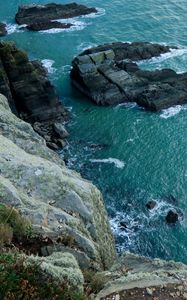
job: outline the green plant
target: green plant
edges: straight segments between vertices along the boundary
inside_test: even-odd
[[[11,227],[7,224],[5,224],[1,223],[0,226],[0,246],[1,248],[4,244],[8,244],[12,241],[13,235],[13,231]]]
[[[107,280],[102,274],[94,272],[95,271],[89,270],[84,270],[83,273],[85,281],[87,285],[92,291],[94,293],[96,293],[103,289],[104,286]]]
[[[20,214],[16,209],[12,207],[6,206],[4,204],[0,204],[0,221],[1,227],[0,236],[0,240],[3,240],[3,236],[2,238],[3,232],[3,228],[7,230],[6,231],[7,235],[9,231],[9,236],[11,236],[11,231],[14,236],[18,238],[24,236],[31,236],[32,234],[32,228],[31,224],[27,219],[20,215]]]
[[[63,285],[59,285],[46,275],[40,272],[40,268],[37,264],[29,265],[25,263],[26,257],[20,255],[16,253],[2,253],[0,256],[0,291],[1,299],[4,300],[30,299],[33,300],[89,300],[86,296],[80,294],[76,294],[72,291],[70,287],[65,284]]]

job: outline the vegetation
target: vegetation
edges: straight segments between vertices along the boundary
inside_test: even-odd
[[[13,236],[19,239],[20,238],[24,236],[30,236],[32,233],[32,228],[31,224],[27,219],[20,215],[20,214],[15,208],[6,206],[4,204],[0,204],[0,246],[2,246],[5,244],[9,244],[12,240]]]
[[[84,272],[83,273],[86,284],[91,291],[92,293],[96,293],[103,289],[104,286],[106,282],[106,278],[100,273],[97,273],[93,271],[89,270],[84,270]]]
[[[18,300],[20,299],[25,300],[29,299],[34,300],[45,300],[49,299],[52,300],[89,300],[86,296],[80,294],[76,294],[66,285],[61,286],[53,281],[41,272],[37,264],[30,265],[26,265],[24,256],[21,256],[16,253],[2,253],[0,256],[0,294],[2,300]]]

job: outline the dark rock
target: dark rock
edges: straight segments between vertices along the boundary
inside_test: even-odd
[[[61,19],[65,19],[98,12],[95,8],[89,8],[84,5],[74,3],[66,4],[58,4],[52,3],[44,5],[28,5],[20,6],[17,13],[15,17],[16,22],[20,25],[23,24],[27,24],[29,30],[44,30],[52,28],[69,28],[72,24],[63,24],[55,20]],[[54,20],[56,22],[50,22]]]
[[[156,201],[152,200],[151,200],[147,202],[146,207],[147,209],[151,210],[157,205]]]
[[[187,73],[179,74],[170,69],[150,71],[142,70],[132,61],[143,59],[148,59],[170,51],[168,46],[146,43],[113,43],[100,46],[86,50],[74,59],[72,63],[71,78],[72,82],[79,90],[98,104],[105,105],[112,105],[125,102],[135,102],[142,107],[153,111],[157,111],[174,105],[187,103]]]
[[[7,34],[6,25],[7,24],[1,23],[0,24],[0,37],[5,36]]]
[[[55,122],[53,126],[54,127],[54,131],[56,132],[59,137],[63,139],[68,137],[69,135],[69,134],[65,128],[61,123]]]
[[[63,123],[67,117],[67,113],[60,101],[53,86],[47,77],[47,72],[41,63],[29,61],[27,54],[23,51],[17,48],[14,43],[6,42],[0,42],[0,93],[4,94],[8,99],[11,110],[18,116],[31,123],[36,131],[45,138],[46,135],[51,137],[50,138],[53,143],[54,138],[58,138],[59,136],[54,130],[54,123]]]
[[[179,220],[179,216],[177,212],[172,210],[169,210],[169,211],[166,217],[166,222],[169,224],[174,224]]]
[[[100,150],[108,147],[110,145],[106,144],[89,144],[89,148],[90,148],[94,150]]]
[[[67,29],[71,27],[72,26],[74,26],[70,23],[63,23],[56,21],[51,21],[47,22],[39,22],[31,24],[26,27],[29,30],[34,31],[38,31],[52,29],[52,28]]]
[[[124,221],[120,221],[119,226],[120,224],[120,229],[123,230],[127,229],[128,227],[126,222]]]

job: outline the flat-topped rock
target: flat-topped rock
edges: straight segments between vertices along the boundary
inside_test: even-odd
[[[113,105],[125,102],[135,102],[139,105],[145,108],[153,111],[157,111],[174,105],[187,103],[187,73],[179,74],[170,69],[157,70],[153,71],[141,70],[135,61],[152,58],[171,51],[168,46],[148,43],[116,43],[100,46],[86,50],[74,59],[72,63],[71,79],[73,84],[83,93],[99,105]]]
[[[44,30],[54,28],[68,28],[72,25],[68,23],[68,26],[64,27],[63,26],[67,25],[60,22],[51,22],[61,19],[66,19],[75,17],[89,14],[98,12],[95,8],[90,8],[80,4],[75,3],[65,4],[60,4],[51,3],[44,5],[27,5],[19,6],[18,11],[15,17],[16,22],[20,25],[24,24],[28,25],[28,30]]]
[[[6,25],[7,24],[1,23],[0,24],[0,37],[5,36],[7,34]]]

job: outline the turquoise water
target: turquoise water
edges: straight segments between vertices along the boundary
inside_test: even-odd
[[[92,103],[71,87],[69,79],[70,64],[73,57],[87,47],[107,42],[118,41],[147,41],[178,45],[181,49],[161,58],[142,63],[140,67],[151,69],[157,68],[170,67],[179,72],[187,70],[187,10],[186,1],[167,0],[147,1],[140,0],[88,1],[80,1],[84,4],[100,8],[98,16],[79,18],[74,20],[77,25],[74,30],[68,31],[40,33],[24,32],[19,30],[14,24],[14,17],[18,4],[33,2],[31,1],[10,0],[7,4],[4,0],[0,0],[0,20],[9,23],[9,34],[4,40],[14,40],[18,46],[29,52],[31,58],[44,59],[44,63],[50,67],[50,77],[56,86],[63,101],[72,111],[72,118],[68,126],[71,135],[67,149],[61,155],[67,160],[70,167],[77,170],[85,177],[91,180],[102,190],[110,218],[112,227],[116,237],[116,243],[118,251],[127,250],[153,257],[159,257],[167,259],[173,259],[187,263],[187,225],[186,220],[187,210],[187,106],[178,106],[159,113],[149,113],[134,105],[128,105],[113,107],[98,107]],[[167,212],[172,207],[182,210],[183,216],[177,226],[167,226],[164,219]],[[149,199],[154,199],[158,202],[156,208],[151,212],[147,211],[145,204]],[[105,148],[95,150],[89,145],[98,143],[105,144]],[[124,230],[119,229],[119,224],[122,220],[128,227]],[[36,1],[42,4],[48,1]],[[174,196],[177,201],[172,201]],[[55,1],[61,3],[65,1]]]

